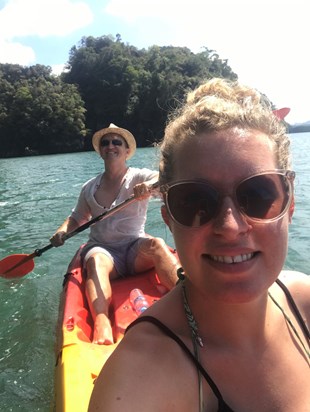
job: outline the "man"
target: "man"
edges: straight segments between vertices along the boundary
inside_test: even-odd
[[[126,161],[134,155],[136,148],[136,142],[134,136],[127,130],[111,124],[108,128],[101,129],[93,135],[92,143],[94,148],[104,161],[104,172],[84,183],[77,204],[70,215],[51,238],[51,243],[55,246],[63,245],[64,241],[63,236],[93,218],[112,208],[134,194],[139,201],[132,203],[108,218],[98,222],[91,226],[89,239],[83,250],[82,256],[87,275],[86,284],[86,294],[94,323],[93,343],[108,344],[113,343],[112,330],[108,315],[111,298],[111,287],[110,280],[129,274],[137,273],[155,267],[161,283],[169,289],[173,287],[177,280],[176,271],[178,267],[178,261],[162,239],[146,236],[144,229],[147,213],[148,200],[151,194],[150,190],[152,186],[158,179],[158,173],[145,168],[141,169],[126,166]]]

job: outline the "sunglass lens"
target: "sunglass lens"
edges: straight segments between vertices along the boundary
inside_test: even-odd
[[[109,140],[107,140],[103,139],[102,141],[101,139],[100,145],[101,147],[105,147],[109,146],[110,142]],[[122,146],[122,141],[117,139],[113,139],[111,142],[114,146]]]
[[[281,215],[286,208],[289,200],[289,184],[287,179],[285,176],[278,174],[266,174],[252,177],[244,181],[237,187],[236,194],[238,202],[242,212],[251,218],[258,219],[273,219]]]
[[[183,225],[189,227],[199,227],[207,223],[215,216],[218,205],[218,192],[204,183],[185,182],[183,183],[177,184],[169,188],[167,196],[167,202],[169,211],[174,220]]]

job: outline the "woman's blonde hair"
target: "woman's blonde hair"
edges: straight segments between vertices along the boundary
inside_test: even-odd
[[[173,175],[174,153],[176,147],[186,140],[194,137],[201,133],[223,130],[236,127],[246,130],[255,130],[266,134],[274,144],[277,167],[281,169],[288,169],[290,161],[290,145],[285,126],[273,113],[271,104],[266,96],[253,89],[234,81],[214,78],[203,84],[193,91],[188,93],[185,104],[170,115],[163,140],[160,145],[161,149],[160,170],[160,183],[163,184],[171,181]]]

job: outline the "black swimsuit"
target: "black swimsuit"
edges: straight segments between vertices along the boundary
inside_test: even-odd
[[[218,400],[218,412],[234,412],[225,402],[218,388],[212,379],[208,374],[194,355],[181,339],[169,328],[164,324],[156,318],[149,316],[144,316],[138,318],[128,326],[127,330],[128,330],[135,325],[142,322],[149,322],[157,326],[164,334],[168,336],[176,342],[184,351],[191,360],[192,360],[196,367],[206,380],[214,393]],[[303,332],[309,341],[310,343],[310,332],[297,307],[294,301],[292,296],[286,286],[278,279],[276,282],[281,288],[285,294],[293,312],[297,319]]]

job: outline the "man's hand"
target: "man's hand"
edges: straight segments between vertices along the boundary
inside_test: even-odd
[[[57,232],[50,238],[50,240],[51,244],[55,247],[58,247],[63,245],[65,241],[64,240],[63,238],[66,233],[67,232],[61,231]]]
[[[134,192],[134,197],[139,200],[147,199],[147,198],[151,196],[152,192],[153,184],[149,184],[144,182],[136,185],[135,186],[133,190]]]

